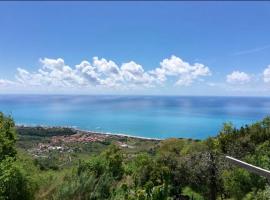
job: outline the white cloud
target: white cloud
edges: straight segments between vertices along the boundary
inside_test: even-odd
[[[111,60],[107,61],[107,60],[103,58],[99,59],[98,57],[94,57],[93,60],[93,66],[97,68],[98,72],[103,73],[110,76],[112,74],[119,74],[119,69],[117,65],[112,61]]]
[[[38,69],[38,71],[36,72],[28,72],[27,70],[20,68],[17,69],[16,79],[21,83],[26,86],[46,86],[67,87],[71,87],[81,85],[83,81],[81,77],[77,75],[75,71],[64,63],[64,60],[60,58],[56,59],[52,59],[44,58],[45,59],[40,59],[40,63],[42,64],[42,68]]]
[[[269,83],[270,81],[270,65],[268,65],[268,66],[263,72],[263,79],[265,83]]]
[[[71,88],[69,87],[77,88],[98,87],[117,88],[152,87],[164,82],[171,77],[177,78],[175,84],[188,86],[197,80],[201,80],[202,77],[211,75],[210,69],[202,64],[196,63],[192,65],[175,56],[171,56],[170,58],[165,59],[160,63],[160,67],[147,71],[139,64],[133,61],[124,63],[119,66],[114,61],[103,58],[93,57],[92,63],[84,59],[80,64],[75,65],[73,68],[65,64],[64,60],[61,58],[54,59],[48,58],[44,58],[39,60],[41,64],[40,68],[33,72],[27,70],[22,68],[17,68],[17,72],[15,76],[16,80],[14,83],[25,87],[34,86],[32,87],[38,86],[48,88]],[[8,84],[8,80],[0,80],[0,85]]]
[[[110,60],[107,61],[107,60],[103,58],[99,59],[98,57],[94,57],[93,60],[93,65],[97,75],[98,75],[99,79],[100,82],[98,83],[102,86],[111,88],[114,87],[120,87],[121,85],[122,79],[120,70],[116,63]]]
[[[132,86],[139,85],[149,86],[151,85],[153,81],[153,77],[146,72],[144,70],[142,66],[138,64],[133,61],[130,62],[122,64],[121,69],[121,74],[125,83],[127,84],[131,84]]]
[[[233,71],[232,73],[227,75],[226,80],[228,83],[233,84],[245,84],[249,82],[250,82],[251,78],[250,75],[246,74],[248,73],[237,71]]]
[[[0,87],[4,87],[16,85],[16,82],[4,79],[0,79]]]
[[[75,73],[84,80],[84,84],[97,85],[99,85],[101,81],[98,76],[99,76],[97,72],[96,73],[96,68],[91,65],[88,61],[83,61],[78,65],[76,65],[76,68]]]
[[[106,87],[113,87],[130,86],[135,87],[133,86],[139,85],[146,84],[144,85],[151,84],[152,79],[150,75],[144,71],[143,67],[133,61],[126,63],[122,64],[120,68],[112,61],[108,61],[103,58],[99,59],[98,57],[93,57],[93,62],[91,65],[88,61],[84,61],[80,64],[76,66],[77,73],[81,76],[86,80],[87,80],[89,84],[96,86],[98,85]]]
[[[40,59],[40,61],[43,65],[43,68],[46,69],[54,70],[56,69],[61,70],[65,65],[64,60],[60,58],[56,59],[55,59],[43,58],[45,59]]]
[[[204,65],[199,63],[194,63],[196,64],[192,65],[184,61],[180,58],[173,55],[168,59],[164,59],[160,64],[161,67],[156,69],[150,72],[156,77],[158,81],[162,82],[166,81],[168,76],[173,76],[177,78],[176,86],[177,85],[182,85],[187,86],[194,82],[196,80],[202,77],[211,75],[211,71],[208,67]]]

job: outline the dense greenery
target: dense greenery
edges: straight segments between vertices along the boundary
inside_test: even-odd
[[[20,200],[29,199],[33,199],[34,197],[35,183],[31,179],[29,174],[27,174],[26,169],[22,167],[21,163],[16,161],[17,157],[16,156],[16,150],[14,145],[16,141],[15,126],[13,121],[10,117],[6,117],[0,112],[0,199],[22,199]]]
[[[44,137],[44,136],[48,137],[52,136],[67,135],[71,135],[76,133],[76,131],[75,130],[71,128],[59,127],[45,127],[39,126],[35,127],[17,126],[17,129],[16,127],[18,134],[20,134],[22,136],[26,135],[29,136],[35,136]]]
[[[50,135],[44,135],[40,128],[35,135],[37,129],[25,128],[19,130],[19,143],[15,146],[17,138],[13,120],[0,113],[0,199],[58,199],[121,200],[177,200],[185,199],[208,200],[225,199],[248,200],[270,200],[270,188],[265,178],[252,174],[245,170],[231,165],[225,160],[224,156],[229,155],[270,170],[270,118],[268,117],[257,123],[236,129],[232,124],[226,123],[218,135],[201,141],[197,141],[189,139],[170,139],[159,141],[155,141],[127,138],[111,138],[103,142],[96,142],[85,144],[72,144],[73,152],[64,152],[52,151],[47,154],[36,158],[26,151],[29,146],[23,143],[31,141],[46,142],[48,137],[59,133],[50,130]],[[119,145],[118,141],[128,143],[132,148],[124,148]],[[42,140],[35,138],[36,136],[44,138]],[[66,130],[68,135],[71,130]]]

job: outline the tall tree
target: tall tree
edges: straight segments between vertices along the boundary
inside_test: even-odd
[[[16,139],[15,128],[15,124],[12,118],[9,115],[8,117],[4,115],[4,114],[0,112],[0,161],[4,160],[7,157],[14,157],[16,154],[15,145]]]

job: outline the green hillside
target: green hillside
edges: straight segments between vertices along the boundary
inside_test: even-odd
[[[201,200],[229,199],[244,200],[270,200],[270,188],[265,178],[252,174],[245,170],[231,165],[223,156],[228,155],[266,169],[270,169],[270,118],[268,117],[259,122],[236,129],[231,123],[225,123],[216,137],[212,137],[205,140],[180,139],[174,138],[163,140],[153,140],[123,136],[105,135],[80,131],[69,128],[53,127],[16,127],[13,119],[0,113],[0,199],[41,199],[110,200],[184,200],[188,199]]]

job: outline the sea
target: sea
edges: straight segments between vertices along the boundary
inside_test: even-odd
[[[93,95],[0,95],[0,111],[12,116],[17,125],[41,126],[64,126],[73,127],[84,130],[106,133],[117,134],[123,134],[140,137],[164,139],[173,137],[178,138],[183,138],[204,139],[208,137],[217,135],[225,122],[231,122],[235,127],[239,127],[262,120],[265,117],[270,115],[270,98],[264,97],[224,97],[202,96],[139,96]]]

